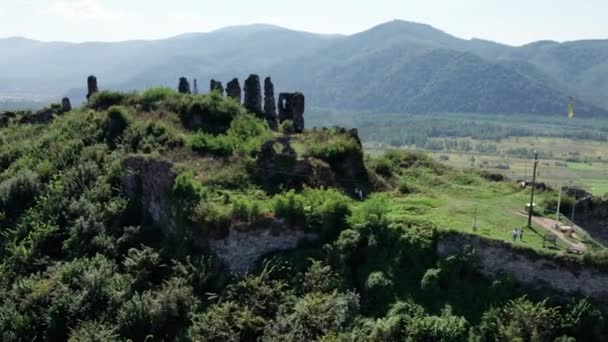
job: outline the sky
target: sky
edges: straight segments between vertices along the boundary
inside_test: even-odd
[[[279,0],[58,0],[0,0],[0,37],[24,37],[46,41],[118,41],[136,39],[158,39],[191,32],[205,32],[228,26],[258,23],[266,23],[309,32],[350,34],[366,30],[378,24],[395,19],[425,23],[462,38],[481,38],[513,45],[521,45],[534,41],[547,39],[561,41],[584,39],[608,39],[608,0],[359,0],[303,0],[299,1]]]

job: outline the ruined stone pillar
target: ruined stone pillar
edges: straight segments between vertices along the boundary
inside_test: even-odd
[[[271,129],[276,130],[278,127],[276,106],[274,92],[274,86],[272,82],[270,77],[267,77],[264,82],[264,110],[265,118],[268,124]]]
[[[210,92],[217,92],[223,95],[224,93],[224,88],[221,81],[217,81],[213,79],[210,82]]]
[[[179,93],[184,93],[189,94],[191,93],[190,89],[190,85],[187,78],[185,77],[180,77],[179,81],[178,90]]]
[[[238,78],[234,78],[234,79],[227,83],[226,89],[226,93],[228,97],[230,97],[234,99],[240,103],[242,98],[241,97],[241,90]]]
[[[64,97],[62,100],[61,104],[62,108],[61,107],[61,112],[64,113],[71,111],[72,109],[71,103],[69,98],[68,97]]]
[[[294,95],[290,93],[280,93],[278,101],[278,113],[280,124],[287,120],[293,120],[293,116],[291,108],[291,101]]]
[[[305,96],[301,93],[297,92],[293,94],[291,102],[294,127],[296,133],[302,133],[304,129],[304,120],[303,116],[305,109]]]
[[[94,75],[90,75],[87,79],[87,86],[88,90],[86,98],[87,98],[87,101],[91,96],[99,91],[96,77]]]
[[[294,129],[296,133],[302,133],[304,129],[304,120],[303,116],[305,109],[305,96],[301,93],[298,92],[294,93],[279,93],[278,111],[280,124],[287,120],[293,121],[294,125]]]
[[[194,95],[198,95],[199,94],[198,87],[197,79],[195,78],[193,81],[193,93]]]
[[[262,104],[262,98],[260,80],[258,75],[250,75],[245,82],[244,89],[245,94],[244,105],[248,110],[260,117],[263,117]]]

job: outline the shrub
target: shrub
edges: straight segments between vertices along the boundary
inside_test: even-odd
[[[120,105],[126,100],[128,96],[124,93],[107,91],[102,91],[92,95],[88,103],[88,107],[97,110],[105,110],[113,106]]]
[[[174,89],[161,87],[162,88],[151,88],[147,89],[141,94],[140,99],[143,109],[149,111],[158,108],[162,102],[169,98],[177,95],[177,93]]]
[[[203,186],[194,178],[194,174],[190,171],[185,171],[187,172],[183,172],[177,176],[174,182],[173,190],[173,194],[178,202],[184,205],[188,208],[198,204],[203,198],[205,192]]]
[[[312,341],[317,340],[321,337],[331,333],[345,332],[352,324],[359,311],[359,299],[357,295],[351,292],[345,293],[339,293],[335,291],[329,294],[317,293],[309,293],[295,303],[293,312],[281,312],[277,318],[267,326],[264,332],[264,340],[283,341]]]
[[[188,144],[193,151],[200,153],[209,153],[215,155],[226,156],[232,154],[237,143],[235,137],[228,135],[221,135],[215,136],[205,133],[196,133],[190,137]]]
[[[384,305],[392,299],[392,293],[393,283],[384,273],[380,271],[376,271],[369,274],[365,283],[366,301],[375,307],[371,311],[380,312],[383,310],[377,310],[383,308]]]
[[[88,321],[80,324],[74,329],[71,331],[70,336],[68,342],[95,342],[112,341],[116,341],[120,340],[116,328],[112,327],[108,324],[96,321]]]
[[[463,341],[461,342],[467,341],[468,333],[468,322],[462,317],[452,315],[450,307],[447,307],[442,311],[441,316],[428,316],[413,319],[407,327],[408,335],[407,341],[437,341],[442,342]]]
[[[109,108],[107,115],[107,119],[103,127],[105,138],[109,145],[113,148],[116,146],[117,139],[122,136],[125,130],[129,127],[131,120],[130,116],[126,108],[121,106],[113,106]]]
[[[5,212],[9,218],[15,218],[20,213],[32,204],[42,187],[39,181],[37,174],[30,170],[24,170],[19,172],[13,177],[1,183],[0,184],[0,209]]]
[[[279,129],[280,132],[287,135],[294,134],[295,132],[295,126],[293,121],[291,120],[285,120],[280,124]]]
[[[273,211],[276,217],[284,218],[289,225],[294,225],[298,223],[305,224],[306,220],[306,215],[304,209],[304,200],[303,196],[295,193],[296,192],[292,190],[282,195],[278,195],[274,197]]]
[[[318,132],[310,133],[306,140],[307,149],[306,154],[309,156],[321,159],[330,162],[335,162],[347,157],[352,156],[359,157],[363,154],[362,149],[358,141],[352,136],[332,130],[327,130]]]
[[[393,165],[391,161],[387,158],[385,157],[382,157],[375,159],[372,165],[374,171],[378,174],[387,178],[391,177],[393,172]]]

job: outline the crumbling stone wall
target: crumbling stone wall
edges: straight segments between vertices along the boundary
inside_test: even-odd
[[[474,267],[482,274],[491,278],[503,273],[510,275],[517,282],[540,293],[551,293],[554,300],[567,299],[576,294],[587,297],[603,305],[608,305],[608,273],[591,266],[584,265],[580,261],[557,257],[542,256],[533,251],[514,248],[511,244],[503,241],[492,240],[478,236],[455,233],[451,233],[440,237],[436,247],[438,255],[442,257],[461,253],[467,245],[473,247],[474,251],[473,259]]]
[[[131,202],[142,215],[142,220],[161,227],[165,235],[168,236],[174,231],[174,215],[171,203],[171,194],[174,182],[177,175],[171,162],[162,159],[137,156],[133,156],[125,159],[122,164],[123,168],[122,184],[124,193]]]
[[[210,248],[228,268],[232,274],[242,274],[251,270],[257,260],[263,256],[273,252],[283,251],[296,248],[299,242],[303,240],[313,241],[319,238],[316,234],[308,233],[300,230],[284,228],[274,229],[270,227],[263,229],[256,229],[248,231],[240,231],[231,227],[229,230],[228,236],[222,239],[210,239],[209,244]],[[276,222],[275,226],[280,226],[282,222]]]

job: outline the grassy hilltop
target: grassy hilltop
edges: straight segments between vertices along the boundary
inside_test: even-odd
[[[18,112],[0,132],[0,341],[34,340],[233,341],[351,341],[500,341],[595,340],[600,340],[608,331],[601,311],[584,299],[574,297],[558,306],[516,285],[507,275],[489,281],[472,268],[469,253],[438,259],[435,247],[438,239],[449,231],[472,233],[498,240],[509,240],[511,229],[525,225],[525,218],[519,215],[530,193],[508,182],[492,182],[489,173],[453,169],[424,154],[391,151],[379,156],[365,156],[356,133],[340,128],[316,129],[293,135],[293,123],[286,121],[274,132],[265,122],[233,100],[216,94],[192,95],[161,88],[138,93],[98,92],[85,106],[57,116],[48,124],[19,124],[20,119],[32,113]],[[209,247],[209,240],[226,239],[233,229],[242,232],[269,230],[278,235],[302,230],[319,238],[260,261],[248,275],[231,275]],[[161,164],[147,181],[151,188],[129,191],[125,166],[134,160]],[[536,226],[515,244],[537,254],[564,255],[568,247],[563,241],[554,249],[542,248],[542,228]],[[169,192],[151,195],[153,203],[169,203],[166,208],[153,208],[158,215],[150,218],[142,211],[140,198],[170,175],[174,175]],[[592,245],[581,261],[599,263]],[[540,191],[538,203],[549,202],[556,194]],[[479,231],[471,232],[472,216],[477,208]],[[171,219],[169,225],[161,225],[158,217]],[[354,190],[363,190],[363,200]]]

